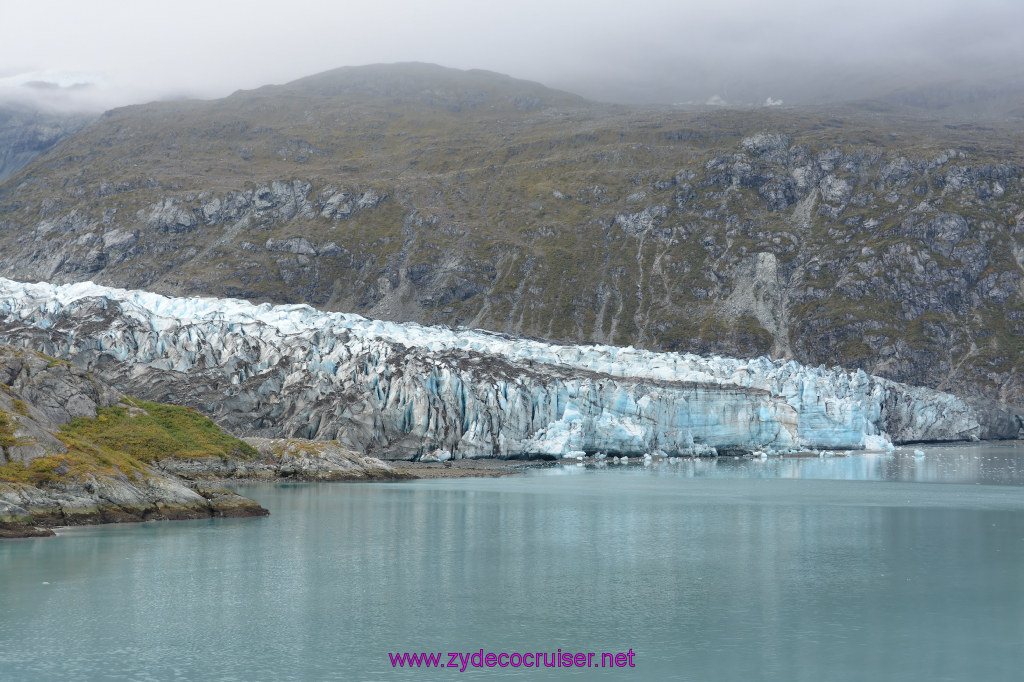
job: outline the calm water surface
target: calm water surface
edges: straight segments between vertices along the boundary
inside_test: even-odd
[[[263,485],[238,487],[273,512],[267,519],[161,523],[69,529],[55,539],[0,542],[0,676],[1,680],[566,679],[791,680],[1020,680],[1024,665],[1024,446],[924,447],[925,457],[904,453],[823,459],[720,460],[651,466],[555,467],[517,477],[368,484]],[[495,668],[393,670],[387,652],[556,651],[634,651],[636,667],[610,670]]]

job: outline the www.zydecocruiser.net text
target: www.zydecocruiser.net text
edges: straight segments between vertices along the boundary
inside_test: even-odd
[[[519,667],[532,668],[543,667],[584,668],[601,667],[605,668],[624,667],[635,667],[634,659],[635,653],[631,648],[626,652],[585,652],[564,652],[560,649],[554,652],[485,652],[481,649],[475,652],[399,653],[388,652],[388,656],[392,667],[453,668],[463,672],[470,667]]]

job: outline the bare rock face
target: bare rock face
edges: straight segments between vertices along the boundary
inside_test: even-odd
[[[145,220],[146,225],[151,229],[167,232],[187,232],[192,230],[198,222],[194,215],[173,198],[167,198],[154,205]]]
[[[0,497],[0,538],[41,537],[52,536],[54,531],[36,525],[36,521],[26,509]]]
[[[741,141],[742,148],[754,156],[767,160],[783,163],[787,160],[787,153],[792,141],[788,135],[761,132],[746,138]]]
[[[56,429],[77,417],[96,417],[98,407],[108,407],[118,402],[120,393],[109,386],[93,379],[88,373],[65,362],[30,351],[0,345],[0,415],[7,423],[11,433],[8,441],[0,450],[0,463],[17,462],[28,465],[35,458],[50,454],[67,452],[65,446],[52,435]]]
[[[317,250],[307,239],[300,237],[283,240],[268,239],[263,247],[268,251],[279,251],[302,255],[313,256],[317,256]]]

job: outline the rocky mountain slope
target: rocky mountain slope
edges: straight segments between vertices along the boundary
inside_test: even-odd
[[[853,108],[722,111],[638,111],[601,105],[495,74],[453,71],[423,64],[344,69],[211,102],[161,103],[113,110],[0,185],[0,275],[26,281],[94,281],[176,295],[204,294],[310,305],[391,320],[466,325],[566,342],[597,342],[651,349],[796,359],[807,365],[833,365],[969,396],[1022,404],[1024,347],[1024,133],[1018,127],[901,119]]]
[[[342,447],[391,459],[431,459],[540,456],[559,457],[600,453],[634,456],[660,451],[670,456],[796,449],[885,447],[889,442],[1019,437],[1024,427],[1024,412],[840,369],[808,368],[791,361],[735,360],[603,346],[562,346],[485,332],[375,321],[348,314],[319,312],[307,306],[258,306],[238,300],[164,297],[145,292],[112,289],[87,283],[71,285],[25,284],[0,279],[0,336],[18,344],[45,351],[89,369],[128,393],[196,407],[236,433],[253,436],[338,440]]]
[[[0,183],[5,180],[63,139],[79,131],[94,119],[94,115],[84,114],[49,112],[41,110],[25,103],[0,101]]]

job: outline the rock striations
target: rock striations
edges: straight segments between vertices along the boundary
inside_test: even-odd
[[[351,314],[324,313],[304,305],[256,305],[232,299],[175,298],[84,283],[60,286],[0,280],[0,333],[12,343],[40,350],[88,369],[128,394],[193,406],[239,435],[337,440],[343,447],[388,459],[548,456],[601,452],[629,455],[657,452],[694,455],[767,449],[877,447],[891,441],[931,441],[1018,437],[1022,423],[1019,413],[1005,406],[967,401],[936,390],[908,386],[855,371],[809,367],[763,358],[742,360],[601,346],[564,346],[488,332],[375,321]]]

